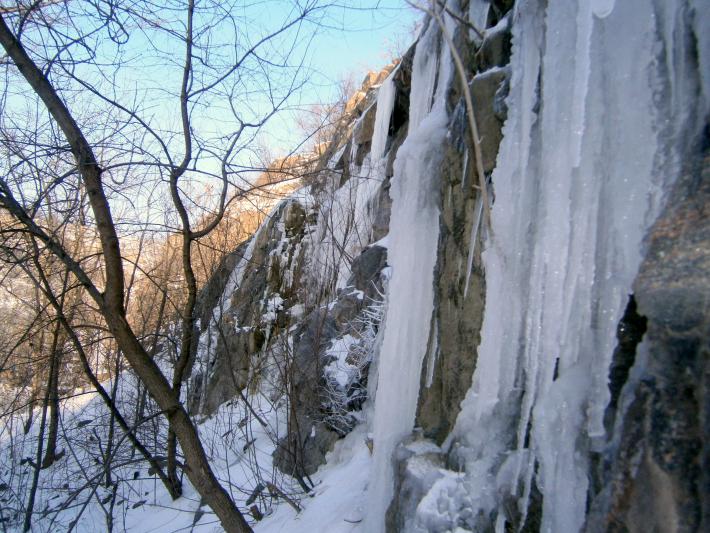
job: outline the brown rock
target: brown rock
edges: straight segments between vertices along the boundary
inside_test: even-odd
[[[476,75],[471,82],[470,87],[476,121],[481,142],[482,160],[484,170],[487,174],[495,168],[497,154],[502,137],[502,122],[496,115],[494,106],[497,92],[505,80],[508,73],[506,69],[495,69]]]

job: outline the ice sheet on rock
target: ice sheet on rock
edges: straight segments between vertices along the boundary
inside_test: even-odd
[[[325,190],[318,198],[317,228],[308,238],[311,247],[306,271],[317,283],[329,282],[333,289],[344,287],[350,274],[350,263],[348,258],[354,258],[367,246],[372,243],[372,228],[378,208],[376,197],[385,178],[386,152],[388,148],[389,127],[394,104],[395,88],[392,79],[394,72],[380,85],[377,95],[375,119],[371,149],[360,166],[355,162],[358,146],[353,143],[347,172],[351,179],[341,185],[342,172],[333,172],[325,184]]]
[[[450,531],[456,524],[458,509],[465,504],[461,501],[465,479],[464,474],[442,469],[437,469],[438,478],[433,482],[432,487],[417,505],[416,516],[412,530],[417,533],[426,533],[434,531]]]
[[[705,113],[700,113],[703,117],[710,109],[710,34],[707,30],[710,26],[710,10],[704,0],[690,0],[693,16],[692,21],[695,37],[698,41],[697,49],[699,69],[701,76],[700,84],[701,88],[701,93],[704,100],[704,107]]]

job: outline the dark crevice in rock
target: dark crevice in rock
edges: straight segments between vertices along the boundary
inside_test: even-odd
[[[395,88],[395,92],[394,103],[388,131],[388,144],[386,147],[386,151],[390,149],[392,141],[399,133],[408,124],[411,83],[412,65],[416,45],[412,45],[403,57],[398,68],[393,77],[393,81]]]
[[[629,298],[624,314],[617,328],[617,336],[618,344],[614,352],[609,372],[609,389],[611,396],[609,408],[616,409],[621,391],[629,376],[629,372],[635,361],[637,345],[641,342],[647,327],[647,318],[638,314],[636,301],[632,293]]]
[[[533,480],[530,494],[525,520],[521,527],[513,530],[517,533],[537,533],[541,531],[543,501],[544,497]]]
[[[516,0],[493,0],[491,3],[491,8],[488,16],[487,27],[491,27],[496,25],[512,8]]]

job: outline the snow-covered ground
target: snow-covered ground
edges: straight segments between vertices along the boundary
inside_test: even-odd
[[[72,530],[85,533],[107,530],[107,515],[113,499],[113,528],[118,531],[163,532],[192,531],[198,533],[222,531],[219,522],[209,508],[200,504],[200,497],[184,478],[184,495],[174,502],[158,479],[146,472],[146,463],[138,455],[132,457],[124,441],[116,453],[113,479],[118,482],[114,500],[111,489],[94,483],[102,475],[101,454],[105,447],[107,410],[97,394],[88,393],[64,402],[59,444],[65,455],[50,468],[42,471],[34,510],[41,512],[41,518],[33,520],[32,531],[47,532]],[[365,507],[365,497],[371,462],[364,426],[360,426],[339,442],[329,456],[327,464],[311,477],[315,486],[308,496],[293,481],[272,468],[272,455],[276,434],[285,428],[283,409],[275,406],[262,394],[248,396],[249,402],[265,423],[265,428],[248,416],[243,401],[225,403],[215,415],[201,422],[198,428],[215,473],[245,512],[251,490],[259,484],[273,483],[303,510],[299,513],[282,498],[271,499],[266,488],[256,501],[265,517],[254,524],[255,530],[262,533],[306,531],[346,532],[359,530]],[[24,491],[34,470],[28,462],[20,465],[21,459],[35,456],[39,420],[25,436],[20,428],[4,431],[0,443],[0,506],[3,531],[21,531],[22,517],[14,521],[9,514],[22,505],[12,497]],[[119,399],[121,404],[132,397],[132,377],[124,376],[125,385]],[[117,441],[121,441],[122,432],[117,428]]]

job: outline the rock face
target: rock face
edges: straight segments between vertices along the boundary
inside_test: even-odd
[[[300,477],[311,475],[324,461],[334,442],[352,429],[357,422],[357,418],[348,414],[359,410],[364,400],[370,361],[364,361],[362,365],[363,375],[358,379],[347,383],[343,395],[347,405],[333,405],[327,393],[339,392],[328,388],[329,373],[325,369],[334,362],[340,363],[328,350],[336,339],[353,338],[355,344],[346,347],[348,352],[342,366],[338,365],[338,370],[347,370],[353,361],[348,360],[360,354],[359,349],[366,341],[358,317],[382,296],[383,286],[382,270],[386,265],[386,250],[377,245],[365,249],[352,263],[352,274],[345,288],[339,290],[337,298],[326,307],[313,310],[298,326],[293,336],[293,359],[290,369],[291,407],[289,415],[289,434],[280,441],[274,456],[274,464],[283,472]],[[335,388],[340,384],[332,383]]]
[[[359,413],[367,396],[369,370],[385,297],[387,249],[375,243],[387,235],[391,202],[389,195],[390,176],[384,172],[387,161],[392,161],[406,131],[407,116],[401,111],[378,118],[378,87],[396,66],[392,107],[396,109],[408,100],[411,55],[365,78],[361,91],[350,100],[336,136],[306,187],[279,204],[248,243],[244,243],[229,257],[201,294],[199,309],[201,336],[195,352],[196,365],[190,383],[189,405],[192,413],[209,416],[228,400],[261,388],[264,381],[270,382],[271,401],[287,408],[287,433],[275,442],[274,465],[307,486],[307,479],[324,461],[334,442],[349,432],[361,418]],[[383,154],[375,158],[371,153],[376,126],[385,133]]]
[[[710,251],[708,142],[707,108],[697,94],[688,99],[683,112],[698,109],[699,121],[691,118],[674,139],[661,138],[680,154],[684,169],[665,198],[666,207],[647,234],[641,265],[624,315],[617,327],[617,343],[608,372],[609,400],[605,417],[606,437],[584,431],[564,437],[579,443],[575,465],[585,464],[581,477],[591,481],[573,487],[581,504],[583,529],[590,531],[704,531],[708,529],[710,482],[708,367],[710,320]],[[450,140],[441,173],[441,226],[438,250],[436,303],[427,358],[422,369],[415,439],[437,453],[420,457],[409,449],[411,442],[405,439],[394,455],[394,495],[385,520],[387,531],[548,531],[561,495],[552,493],[542,464],[527,454],[535,446],[548,446],[537,454],[560,454],[554,439],[543,442],[530,428],[536,420],[552,413],[550,422],[571,416],[577,409],[574,379],[563,380],[559,363],[548,370],[559,407],[548,404],[532,411],[527,431],[508,431],[502,420],[478,427],[469,425],[467,439],[480,445],[481,456],[460,451],[454,426],[460,423],[459,404],[471,387],[485,306],[486,279],[481,263],[479,234],[475,234],[477,189],[466,164],[471,150],[459,125],[464,115],[457,87],[450,92]],[[509,71],[511,14],[500,11],[482,40],[473,39],[473,58],[464,59],[473,71],[469,82],[482,135],[483,166],[487,175],[494,169],[504,121],[510,118],[505,98],[511,88]],[[521,365],[515,376],[498,376],[522,385],[507,398],[498,397],[495,411],[520,421],[530,385],[523,377],[532,370]],[[684,67],[689,80],[697,79],[702,62],[692,53]],[[498,441],[506,456],[495,455],[485,441]],[[531,464],[530,478],[516,478],[525,464]],[[701,142],[696,138],[696,124],[706,124]],[[542,97],[531,111],[540,121]],[[532,136],[530,150],[540,150],[540,139]],[[645,6],[661,19],[670,15]],[[588,403],[583,405],[583,418],[591,416]],[[662,109],[665,94],[653,102]],[[498,324],[498,333],[505,335],[505,324]],[[583,354],[586,365],[595,355]],[[536,223],[527,226],[531,237]],[[540,91],[540,81],[529,89]],[[459,50],[467,50],[466,44],[459,42]],[[520,338],[523,347],[530,339]]]
[[[234,276],[235,269],[239,269],[239,282],[225,301],[215,304],[214,292],[221,286],[223,291],[229,280],[221,270],[201,294],[199,310],[202,332],[211,329],[209,337],[201,339],[205,353],[201,354],[197,373],[193,373],[193,389],[189,398],[191,411],[206,414],[213,413],[221,404],[231,399],[247,386],[250,376],[252,358],[262,350],[269,337],[276,335],[291,322],[292,307],[297,303],[293,297],[300,289],[304,249],[300,247],[307,228],[307,214],[304,207],[296,199],[282,203],[262,226],[249,244],[242,245],[227,261],[233,265],[230,275]]]
[[[630,375],[621,392],[613,436],[602,458],[599,492],[594,500],[587,527],[587,531],[707,531],[710,525],[710,405],[708,392],[710,388],[710,281],[707,276],[710,271],[710,152],[706,130],[704,151],[688,160],[686,172],[676,184],[666,208],[654,225],[648,237],[649,248],[634,286],[639,313],[648,323],[643,345],[637,349],[634,373]]]
[[[424,363],[413,376],[420,376],[414,431],[394,446],[394,494],[383,522],[388,531],[537,531],[545,528],[544,513],[567,496],[546,490],[541,455],[555,455],[562,440],[544,440],[545,430],[533,425],[580,419],[578,435],[554,435],[580,444],[570,461],[582,481],[575,496],[586,531],[706,531],[710,529],[710,368],[708,364],[710,321],[710,129],[699,141],[688,133],[683,172],[664,197],[666,205],[646,236],[641,267],[630,272],[619,300],[628,304],[615,333],[608,336],[609,349],[590,350],[565,367],[559,358],[542,371],[517,362],[499,369],[497,380],[511,382],[512,393],[491,399],[492,421],[485,428],[462,423],[462,402],[473,404],[472,379],[485,362],[479,354],[489,291],[500,287],[484,269],[492,241],[486,219],[461,84],[452,70],[446,95],[446,144],[431,178],[440,215],[434,279],[434,307]],[[375,390],[380,321],[388,300],[387,249],[395,162],[408,136],[415,50],[413,46],[398,63],[366,78],[360,91],[347,103],[346,116],[306,188],[280,204],[252,240],[236,249],[203,293],[200,310],[202,336],[197,351],[190,403],[193,412],[207,415],[243,391],[258,390],[267,375],[274,404],[285,407],[288,430],[277,441],[274,466],[299,480],[304,489],[334,443],[366,419],[367,404]],[[452,35],[464,62],[481,138],[482,165],[491,199],[495,203],[498,154],[520,117],[510,117],[516,80],[509,64],[515,37],[532,41],[539,61],[542,57],[539,29],[548,3],[541,1],[531,24],[514,16],[512,1],[460,1],[457,5],[484,35],[460,25]],[[574,394],[579,370],[575,365],[610,358],[608,374],[608,403],[603,423],[607,435],[586,430],[592,407]],[[527,80],[529,138],[511,140],[531,152],[542,149],[540,121],[545,116],[543,82]],[[524,350],[527,339],[514,334],[508,351],[529,365],[541,365]],[[529,268],[527,242],[505,257]],[[536,220],[527,220],[514,229],[533,240]],[[534,310],[524,309],[527,334],[535,335]],[[584,300],[571,307],[581,313],[601,304]],[[528,179],[526,194],[536,196],[543,184]],[[472,459],[462,449],[477,444],[481,453]],[[544,216],[530,198],[530,219]],[[440,85],[441,64],[427,74]],[[575,174],[569,177],[582,189],[589,185]],[[525,22],[532,37],[513,30]],[[708,60],[693,47],[692,61]],[[592,322],[609,311],[595,308]],[[507,336],[506,324],[498,324],[498,335]],[[613,331],[621,313],[606,323]],[[545,379],[550,387],[543,393],[539,383]],[[666,98],[665,85],[654,98]],[[660,21],[663,10],[654,4]],[[488,439],[501,446],[488,448]]]
[[[450,95],[450,101],[453,108],[450,126],[451,140],[442,166],[440,194],[442,198],[436,279],[436,298],[433,334],[430,350],[423,368],[416,424],[423,428],[425,436],[441,444],[451,431],[460,410],[460,404],[471,385],[471,379],[475,366],[475,353],[471,348],[478,345],[484,305],[485,281],[480,259],[483,238],[481,204],[472,139],[468,129],[464,99],[458,84],[454,83]],[[495,115],[496,96],[507,81],[510,72],[503,68],[492,68],[475,75],[469,87],[471,92],[481,139],[482,163],[488,178],[493,170],[501,138],[502,120]],[[509,25],[500,23],[493,34],[500,40],[510,40]],[[495,67],[503,66],[510,56],[509,47],[498,55]],[[466,58],[468,63],[474,63],[480,51],[474,57]],[[457,38],[464,40],[461,32]]]

